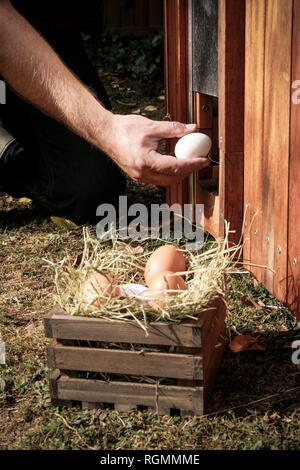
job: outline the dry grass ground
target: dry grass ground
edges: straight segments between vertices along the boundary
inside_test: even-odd
[[[237,354],[227,350],[212,397],[208,415],[202,418],[158,417],[146,412],[124,414],[109,410],[83,411],[79,409],[60,409],[50,406],[48,379],[49,371],[46,365],[45,350],[47,342],[44,337],[42,323],[43,315],[52,307],[54,290],[53,275],[43,259],[61,260],[66,251],[75,255],[82,250],[82,230],[68,230],[55,225],[35,208],[22,204],[2,193],[0,201],[0,331],[7,348],[7,364],[0,366],[1,379],[0,404],[0,449],[300,449],[300,389],[299,372],[291,360],[291,349],[284,346],[300,336],[300,326],[288,311],[248,274],[232,275],[228,280],[228,299],[230,313],[228,317],[228,340],[237,333],[254,334],[259,333],[266,347],[266,351],[250,351]],[[138,198],[158,201],[162,196],[161,191],[150,187],[146,194],[144,186],[129,185],[129,193],[135,202]],[[134,102],[141,111],[150,103],[158,109],[147,114],[156,113],[156,118],[161,116],[163,100],[157,98],[146,101],[144,97],[134,96]],[[244,295],[262,303],[262,308],[245,304]],[[107,85],[115,83],[113,78],[106,76]],[[130,100],[134,93],[129,93],[126,99]]]

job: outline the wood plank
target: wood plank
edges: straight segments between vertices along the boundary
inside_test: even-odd
[[[149,0],[135,0],[134,5],[134,13],[135,17],[134,21],[136,26],[140,27],[143,26],[143,27],[148,26],[149,22],[148,7]],[[161,24],[162,22],[162,15],[161,17]]]
[[[201,187],[198,183],[197,190],[197,203],[200,204],[200,203],[204,204],[204,230],[212,234],[215,238],[219,238],[220,226],[220,200],[219,196],[213,194],[213,193],[201,188]]]
[[[50,394],[51,400],[51,404],[54,406],[62,406],[71,407],[72,405],[72,401],[68,399],[69,400],[60,399],[58,396],[58,392],[57,388],[58,380],[59,379],[61,375],[59,370],[54,370],[56,371],[53,371],[49,379]]]
[[[226,303],[224,299],[220,297],[221,298],[216,299],[216,310],[211,312],[210,317],[206,318],[202,328],[202,342],[203,370],[204,376],[207,375],[211,361],[211,358],[213,354],[219,338],[221,334],[224,334],[225,330],[225,320],[227,312],[227,307]]]
[[[222,199],[222,205],[220,208],[220,213],[221,221],[227,220],[230,224],[230,231],[229,238],[230,242],[236,245],[240,243],[243,226],[243,199],[244,177],[244,152],[238,152],[226,153],[225,155],[221,151],[222,161],[221,169],[222,177],[221,176],[222,185],[220,191],[220,196]]]
[[[160,27],[162,24],[163,19],[162,4],[162,0],[150,0],[149,3],[149,11],[148,15],[149,19],[149,26],[152,27]]]
[[[264,181],[263,190],[263,240],[270,239],[269,244],[263,243],[263,264],[275,270],[275,274],[269,270],[264,270],[264,286],[282,301],[286,302],[287,282],[287,251],[288,185],[289,147],[290,106],[291,52],[292,22],[292,0],[266,0],[266,28],[265,51],[264,120],[263,174]]]
[[[245,0],[219,0],[219,137],[220,159],[220,181],[219,185],[220,205],[220,237],[224,236],[224,220],[227,220],[240,229],[238,233],[230,235],[230,239],[234,244],[239,238],[241,233],[243,216],[243,162],[244,140],[244,77],[245,43],[244,39],[245,31]],[[231,168],[235,168],[234,185],[230,174]],[[232,161],[232,156],[236,156],[236,161]],[[226,158],[230,159],[226,166]]]
[[[300,97],[299,88],[299,84],[296,88],[292,88],[291,118],[290,139],[289,185],[289,210],[288,233],[288,305],[294,314],[300,319],[300,248],[299,244],[300,236],[299,210],[300,204],[300,160],[299,156],[300,142],[300,105],[299,101]],[[294,0],[293,19],[292,57],[291,83],[295,86],[295,81],[300,80],[300,0]]]
[[[135,25],[134,22],[134,5],[131,1],[130,3],[124,6],[121,5],[120,9],[121,13],[121,28],[126,30],[131,28]]]
[[[121,12],[119,2],[116,0],[107,0],[106,4],[107,24],[106,23],[107,28],[119,28],[121,25]]]
[[[263,243],[267,242],[263,240],[262,227],[262,206],[263,174],[262,167],[263,163],[264,119],[264,73],[265,51],[265,19],[266,9],[265,0],[246,0],[246,49],[247,53],[245,57],[245,125],[244,129],[245,135],[244,189],[244,208],[246,211],[246,217],[245,221],[247,225],[245,232],[245,236],[251,238],[244,246],[244,260],[249,263],[262,264],[261,258]],[[256,277],[261,282],[263,278],[263,269],[252,267],[245,265]],[[249,231],[250,224],[256,212],[255,222],[251,234]]]
[[[244,0],[220,0],[219,3],[219,102],[219,129],[220,135],[223,139],[220,143],[220,149],[226,153],[239,152],[243,151],[244,145],[244,131],[243,127],[244,117],[244,74],[245,44],[244,40],[245,32],[245,4]]]
[[[115,403],[114,408],[116,411],[123,412],[128,412],[135,411],[137,410],[137,406],[134,404],[129,404]]]
[[[209,401],[211,397],[212,391],[216,381],[221,361],[222,361],[226,347],[226,337],[225,324],[223,324],[223,332],[222,330],[219,337],[219,341],[215,344],[214,351],[212,352],[209,364],[204,376],[204,412],[207,413],[208,409]]]
[[[165,63],[166,113],[172,121],[188,122],[189,116],[189,105],[188,100],[189,96],[188,83],[188,0],[164,0],[164,26],[165,48]],[[167,203],[170,205],[177,203],[183,204],[188,202],[189,192],[189,186],[188,177],[182,182],[172,185],[167,192]],[[168,153],[173,154],[177,139],[172,139],[167,142]]]
[[[75,379],[62,377],[57,380],[58,398],[66,400],[74,400],[96,402],[117,403],[127,405],[136,405],[153,407],[154,411],[156,408],[156,393],[159,408],[166,409],[175,408],[185,410],[193,410],[198,416],[203,414],[203,387],[186,387],[159,385],[157,388],[155,384],[147,384],[124,382],[106,382],[98,380],[84,379]]]
[[[129,351],[125,350],[114,350],[97,348],[75,347],[71,347],[56,345],[52,343],[47,347],[48,355],[48,366],[53,369],[63,369],[70,370],[104,372],[119,374],[128,374],[158,377],[179,378],[201,380],[203,376],[202,367],[202,357],[200,353],[192,355],[162,353]]]
[[[147,344],[172,345],[201,348],[201,327],[204,320],[205,316],[209,314],[210,308],[214,308],[214,301],[210,307],[199,316],[199,320],[194,322],[190,321],[179,324],[175,324],[159,322],[155,323],[150,323],[147,337],[143,329],[134,322],[111,321],[99,318],[76,316],[69,315],[55,308],[44,318],[45,332],[46,337],[51,338],[95,341],[104,342],[115,342]]]

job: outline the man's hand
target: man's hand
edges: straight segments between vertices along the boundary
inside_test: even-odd
[[[107,153],[133,180],[148,183],[164,186],[177,182],[187,176],[193,171],[206,167],[209,163],[209,159],[201,157],[190,160],[177,160],[175,157],[162,155],[157,152],[158,144],[160,140],[167,138],[179,138],[196,130],[196,125],[187,125],[176,122],[165,122],[153,121],[142,116],[130,115],[125,116],[119,115],[110,115],[109,123],[106,128],[110,135],[105,135],[99,130],[100,133],[99,140],[104,143],[104,149]]]
[[[167,138],[178,138],[196,130],[194,125],[190,127],[176,122],[162,122],[152,121],[141,116],[132,115],[126,116],[114,115],[104,108],[93,95],[62,62],[54,51],[38,33],[12,6],[9,0],[0,0],[0,74],[18,94],[50,116],[59,121],[76,133],[107,153],[133,180],[160,185],[168,185],[186,177],[191,172],[207,166],[208,162],[207,158],[196,158],[192,160],[178,160],[174,157],[160,155],[157,151],[159,140]]]

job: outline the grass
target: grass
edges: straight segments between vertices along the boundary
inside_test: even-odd
[[[237,334],[260,334],[266,347],[266,351],[248,351],[237,354],[227,349],[214,390],[207,416],[199,418],[162,417],[158,419],[155,415],[147,412],[124,414],[109,410],[84,411],[78,408],[70,409],[59,409],[51,406],[48,383],[49,370],[46,365],[45,353],[47,341],[44,337],[42,320],[44,315],[52,306],[55,289],[52,271],[42,259],[49,258],[58,261],[62,259],[66,249],[75,256],[82,250],[82,230],[67,230],[56,226],[36,208],[24,205],[2,193],[0,200],[0,332],[7,349],[6,366],[0,366],[1,379],[5,381],[5,387],[0,394],[0,449],[240,449],[300,449],[300,377],[298,369],[291,361],[291,349],[287,346],[292,340],[300,337],[300,325],[286,308],[256,282],[250,274],[231,275],[227,282],[229,313],[227,318],[228,340]],[[136,202],[139,197],[142,201],[159,202],[163,196],[161,190],[150,186],[145,194],[145,185],[135,185],[131,183],[128,187],[129,196]],[[143,109],[142,102],[157,105],[157,118],[162,116],[163,100],[140,97],[140,101],[131,93],[139,107]],[[259,309],[244,302],[245,295],[263,303],[264,307]],[[106,76],[107,86],[113,83],[113,79]],[[111,93],[117,89],[109,87]]]

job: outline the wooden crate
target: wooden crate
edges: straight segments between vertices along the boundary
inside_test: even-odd
[[[148,337],[144,330],[134,322],[113,321],[82,316],[70,316],[56,306],[44,319],[45,335],[51,339],[47,352],[48,366],[54,370],[50,378],[51,401],[55,405],[71,406],[80,401],[83,408],[93,408],[110,407],[120,411],[126,411],[143,409],[156,410],[161,414],[202,415],[206,410],[208,401],[225,347],[225,324],[226,306],[223,298],[216,298],[208,309],[200,314],[198,320],[175,324],[163,322],[150,324]],[[122,381],[112,375],[110,381],[78,377],[83,371],[162,378],[174,379],[174,385],[169,385]],[[173,352],[153,352],[143,351],[143,345],[173,346]],[[119,349],[113,348],[117,343],[128,344],[128,349]],[[130,344],[134,344],[136,350],[130,350]],[[76,341],[90,342],[79,345]]]

